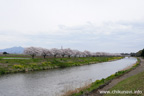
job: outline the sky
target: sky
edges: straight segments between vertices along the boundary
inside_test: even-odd
[[[66,48],[77,49],[81,51],[88,50],[92,52],[110,52],[114,53],[131,52],[136,52],[144,48],[144,0],[0,0],[0,49],[8,48],[15,46],[29,47],[31,46],[47,48],[49,49],[54,48],[62,48],[60,47]]]

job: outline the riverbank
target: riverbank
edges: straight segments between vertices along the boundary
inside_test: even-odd
[[[141,72],[136,75],[135,75],[123,80],[124,81],[119,82],[119,83],[109,90],[108,89],[109,94],[105,94],[104,96],[123,96],[121,95],[126,96],[144,96],[144,85],[143,87],[144,83],[144,71],[142,72]]]
[[[113,80],[120,77],[129,72],[132,70],[133,70],[140,64],[140,60],[138,59],[137,63],[129,69],[116,72],[116,73],[104,79],[104,78],[100,80],[96,80],[96,81],[89,85],[84,87],[85,88],[80,88],[83,90],[79,90],[75,89],[77,90],[67,92],[64,96],[99,96],[101,95],[97,94],[98,90],[102,88],[107,85]]]
[[[100,89],[94,91],[90,94],[88,95],[91,96],[104,96],[102,95],[106,96],[104,95],[109,96],[116,96],[114,95],[120,96],[118,95],[122,96],[121,95],[125,96],[125,95],[127,96],[136,95],[138,94],[110,94],[104,93],[102,92],[107,92],[109,91],[107,90],[112,90],[110,91],[108,92],[110,92],[113,90],[115,90],[115,87],[114,87],[115,85],[120,87],[117,87],[118,89],[122,91],[125,91],[123,90],[128,91],[134,91],[133,88],[137,88],[137,89],[134,90],[144,90],[139,88],[141,87],[138,88],[137,85],[138,84],[138,86],[140,82],[136,81],[134,81],[139,83],[136,84],[137,83],[131,82],[131,78],[134,78],[130,76],[138,77],[140,76],[133,76],[139,73],[144,71],[144,60],[142,59],[140,59],[139,64],[140,62],[139,66],[136,67],[135,65],[135,68],[119,77],[112,80],[107,84],[101,88],[98,88]],[[126,82],[122,80],[124,80],[127,79],[128,77],[128,81],[126,80],[128,84],[126,85],[122,85],[123,87],[123,89],[121,90],[120,86],[121,87],[122,86],[117,85],[120,81],[120,83],[122,82]],[[136,87],[131,88],[133,89],[130,88],[131,84],[132,83],[134,84],[132,85]],[[139,93],[138,96],[143,96],[140,94]],[[112,88],[113,86],[114,88]],[[142,85],[143,87],[143,84]]]
[[[1,57],[0,60],[0,75],[4,74],[20,72],[26,72],[31,71],[44,70],[58,68],[62,68],[75,66],[79,66],[89,64],[93,64],[97,63],[110,61],[124,58],[122,57],[85,57],[69,58],[50,58],[44,59],[40,58],[32,59],[2,59],[5,58],[9,58],[7,57]]]

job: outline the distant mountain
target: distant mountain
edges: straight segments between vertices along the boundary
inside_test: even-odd
[[[11,47],[13,48],[0,49],[0,52],[4,52],[16,54],[22,54],[24,50],[24,48],[22,47]]]

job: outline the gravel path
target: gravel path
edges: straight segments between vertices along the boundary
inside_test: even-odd
[[[118,78],[114,79],[107,85],[103,87],[103,88],[96,91],[90,94],[86,95],[87,96],[103,96],[103,94],[100,94],[99,91],[106,91],[110,89],[121,81],[127,78],[137,74],[143,71],[144,71],[144,59],[141,59],[140,57],[141,62],[139,66],[133,70],[123,75]]]

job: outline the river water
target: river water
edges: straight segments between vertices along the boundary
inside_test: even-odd
[[[70,90],[83,86],[87,83],[94,82],[95,80],[105,78],[116,72],[125,68],[133,64],[137,61],[136,58],[129,57],[131,58],[126,58],[119,60],[108,62],[94,64],[81,66],[67,68],[61,69],[54,69],[50,70],[38,71],[26,73],[20,73],[4,75],[0,77],[0,96],[59,96],[64,93],[68,90]]]

